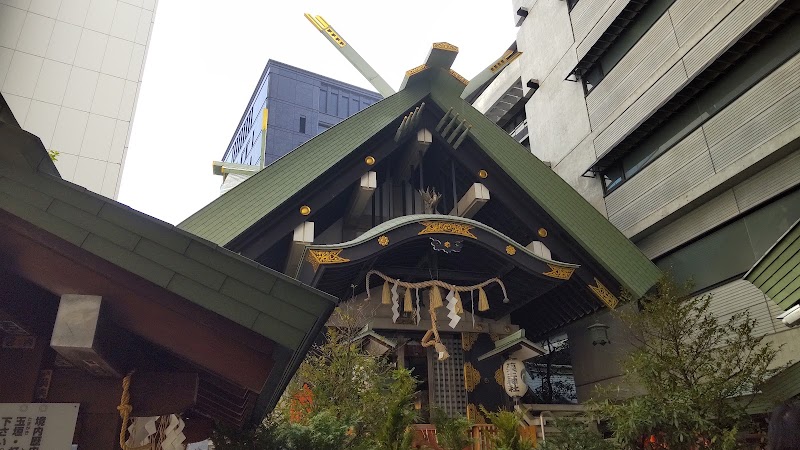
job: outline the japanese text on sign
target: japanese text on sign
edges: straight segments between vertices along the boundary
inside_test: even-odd
[[[54,403],[24,404],[11,404],[5,403],[0,405],[0,450],[42,450],[58,448],[69,448],[74,432],[79,404],[58,404]]]

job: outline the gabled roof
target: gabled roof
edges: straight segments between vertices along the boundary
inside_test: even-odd
[[[309,185],[357,148],[420,102],[429,93],[423,87],[402,91],[370,106],[321,134],[315,137],[223,195],[182,222],[178,227],[220,245],[224,246],[305,187]]]
[[[260,420],[265,410],[275,403],[311,344],[336,305],[333,297],[178,228],[61,179],[38,138],[8,122],[0,121],[0,218],[9,223],[21,224],[20,228],[33,230],[70,251],[107,262],[113,267],[134,275],[154,285],[151,292],[163,292],[165,297],[178,296],[211,313],[207,315],[228,326],[226,319],[242,329],[243,334],[256,333],[283,347],[282,354],[288,357],[282,361],[271,361],[269,380],[261,382],[254,420]],[[194,317],[198,324],[208,319]]]
[[[615,227],[561,178],[526,149],[460,97],[464,84],[453,73],[442,68],[419,66],[410,77],[406,88],[344,121],[306,143],[219,198],[177,226],[221,245],[228,244],[302,189],[306,188],[376,134],[393,124],[395,128],[409,110],[424,101],[429,111],[434,106],[444,112],[451,108],[470,124],[469,138],[514,180],[533,202],[537,203],[625,288],[636,296],[641,296],[654,284],[660,274],[659,270]]]
[[[787,309],[800,301],[800,220],[792,225],[789,229],[766,253],[744,277],[752,283],[783,309]]]

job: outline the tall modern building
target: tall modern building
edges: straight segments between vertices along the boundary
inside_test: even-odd
[[[512,134],[572,186],[661,268],[670,270],[680,280],[692,279],[697,293],[713,293],[712,311],[720,317],[747,310],[758,322],[757,331],[772,341],[786,344],[779,361],[798,360],[800,331],[785,327],[776,317],[784,310],[771,290],[766,294],[742,277],[800,217],[800,38],[800,0],[586,0],[550,1],[512,0],[512,14],[519,29],[516,44],[522,56],[507,66],[472,104]],[[614,335],[613,319],[599,315],[590,319],[612,323],[612,345],[603,352],[595,352],[585,335],[588,321],[578,322],[568,329],[579,397],[584,399],[593,385],[615,379],[622,372],[613,362],[624,352],[621,326]]]
[[[20,126],[40,138],[47,150],[59,152],[56,165],[63,178],[111,198],[117,198],[137,98],[157,0],[1,0],[0,5],[0,91]]]
[[[379,94],[280,62],[269,60],[254,91],[221,161],[214,164],[214,173],[224,177],[222,192],[226,191],[260,169],[270,164],[312,138],[381,99]]]

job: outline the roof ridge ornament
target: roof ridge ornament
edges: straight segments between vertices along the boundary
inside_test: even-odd
[[[459,51],[458,47],[447,42],[434,42],[424,63],[406,71],[404,79],[400,86],[399,90],[403,90],[407,86],[409,79],[433,68],[441,68],[465,86],[460,98],[466,98],[480,89],[489,82],[505,67],[519,57],[522,53],[516,50],[515,44],[470,81],[454,71],[451,67]],[[305,16],[314,26],[372,85],[382,96],[387,97],[395,93],[385,80],[364,60],[322,16],[305,13]]]

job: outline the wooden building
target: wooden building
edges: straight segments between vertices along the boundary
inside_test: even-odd
[[[361,337],[371,350],[390,353],[423,380],[424,403],[476,417],[480,404],[491,409],[507,401],[501,368],[504,358],[542,352],[532,341],[549,336],[569,324],[604,308],[616,308],[623,288],[636,298],[650,289],[660,275],[658,269],[607,220],[546,165],[461,98],[467,81],[450,68],[458,49],[448,43],[436,43],[424,64],[408,71],[399,92],[336,125],[253,176],[181,223],[178,227],[311,285],[369,313],[359,325],[365,327]]]
[[[29,439],[31,449],[69,448],[71,441],[81,449],[112,449],[120,447],[120,411],[131,417],[149,417],[162,430],[170,425],[190,443],[207,438],[213,420],[236,428],[260,421],[276,402],[313,341],[335,307],[334,298],[212,243],[61,179],[39,139],[20,129],[4,101],[0,103],[0,368],[0,447]],[[30,425],[16,429],[9,409],[36,410],[60,403],[77,404],[78,412],[62,442],[45,427],[43,436],[31,436],[42,429]],[[133,437],[122,435],[134,446]]]

